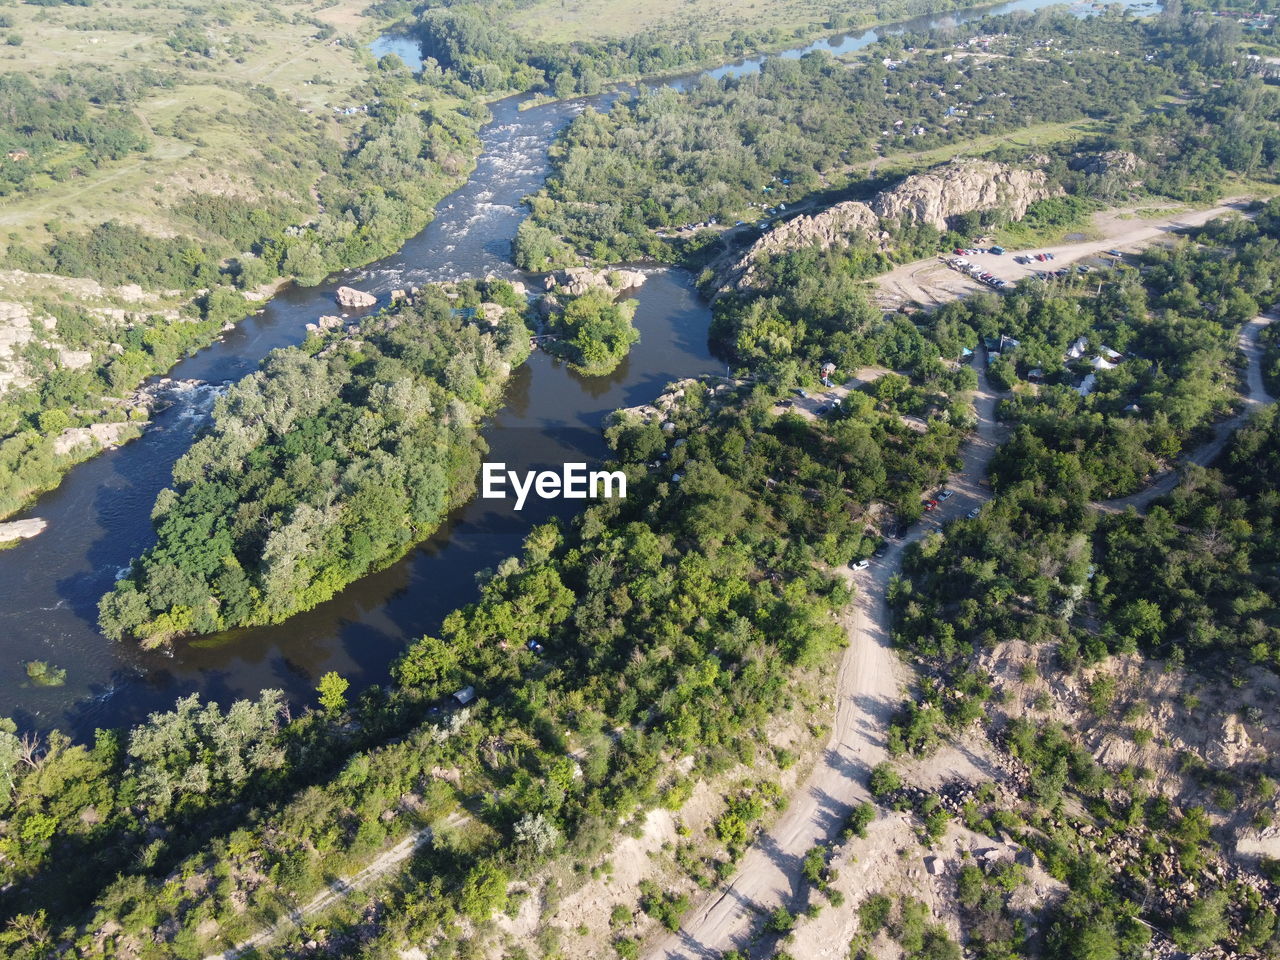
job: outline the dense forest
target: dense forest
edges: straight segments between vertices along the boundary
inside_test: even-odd
[[[1095,637],[1071,624],[1070,617],[1087,591],[1107,592],[1110,577],[1094,576],[1091,543],[1100,521],[1089,503],[1136,489],[1147,476],[1191,446],[1230,405],[1235,381],[1233,343],[1238,326],[1258,312],[1257,301],[1276,297],[1277,206],[1274,200],[1254,223],[1240,220],[1207,227],[1194,241],[1142,254],[1143,273],[1120,268],[1096,295],[1094,280],[1085,289],[1033,288],[1006,298],[975,298],[946,306],[937,315],[939,323],[965,324],[989,336],[1021,334],[1025,343],[1006,353],[1013,371],[1061,357],[1076,337],[1124,342],[1126,356],[1115,368],[1082,375],[1063,366],[1034,387],[1013,376],[1015,390],[1002,404],[1001,416],[1011,423],[1011,435],[992,461],[991,480],[1000,496],[980,517],[954,525],[944,541],[932,542],[907,566],[912,578],[900,593],[900,636],[911,649],[947,661],[968,656],[988,642],[1018,630],[1031,641],[1057,637],[1096,656],[1137,639],[1126,616]],[[1125,516],[1102,524],[1116,538],[1159,522]],[[1083,397],[1063,381],[1095,375],[1098,388]],[[991,591],[1027,599],[1018,603],[990,603]],[[1148,566],[1130,573],[1156,585]],[[1228,647],[1248,646],[1243,635],[1232,633]],[[1114,338],[1121,324],[1129,334],[1125,341]],[[1202,289],[1205,303],[1187,297]],[[1211,295],[1216,283],[1223,284],[1221,297]]]
[[[165,212],[179,232],[162,236],[134,224],[111,219],[87,228],[48,221],[49,240],[35,245],[11,237],[1,264],[7,268],[99,281],[108,297],[120,284],[176,293],[181,321],[165,320],[125,302],[130,318],[122,322],[115,312],[83,307],[54,289],[31,309],[47,309],[58,322],[14,360],[32,385],[11,387],[0,401],[0,516],[11,513],[34,495],[56,485],[64,469],[93,451],[54,452],[60,431],[116,418],[111,400],[124,396],[148,376],[164,372],[189,351],[208,344],[225,323],[238,321],[251,310],[245,296],[283,277],[315,284],[336,268],[365,263],[393,250],[430,220],[438,200],[470,170],[478,144],[476,132],[489,113],[481,104],[424,107],[415,99],[429,94],[424,82],[393,61],[374,70],[354,94],[373,105],[339,142],[323,124],[268,87],[225,84],[246,106],[217,114],[218,122],[234,125],[238,139],[257,145],[255,162],[245,165],[242,188],[231,194],[186,190],[164,200]],[[0,113],[0,143],[11,144],[10,161],[1,164],[13,202],[40,196],[40,184],[85,175],[81,167],[106,165],[147,148],[133,105],[183,82],[182,74],[157,66],[114,74],[86,67],[70,68],[51,78],[0,77],[0,89],[12,92]],[[202,148],[201,113],[192,110],[163,129],[165,136]],[[72,368],[55,347],[89,352],[89,364]],[[314,199],[324,212],[309,217]]]
[[[411,3],[406,0],[381,0],[373,9],[388,16],[404,17],[422,46],[424,54],[452,77],[472,88],[487,92],[538,89],[558,98],[599,93],[604,82],[624,78],[661,76],[704,65],[719,65],[764,50],[794,46],[804,38],[856,25],[866,13],[857,3],[826,3],[823,22],[808,22],[793,29],[736,27],[723,38],[713,37],[699,25],[699,13],[691,10],[674,21],[615,37],[577,38],[571,44],[534,41],[519,29],[523,11],[533,4],[528,0],[478,3],[474,0]],[[875,20],[882,22],[934,12],[953,5],[951,0],[935,3],[918,0],[883,0],[875,5]]]
[[[399,840],[426,839],[384,889],[299,926],[264,956],[386,957],[410,943],[443,958],[481,955],[499,913],[518,914],[539,869],[555,859],[594,864],[656,806],[679,811],[700,781],[735,768],[751,775],[720,800],[713,857],[680,865],[706,888],[729,876],[765,821],[785,806],[771,724],[811,708],[800,677],[830,678],[851,588],[833,569],[873,555],[887,514],[909,523],[958,462],[978,374],[955,360],[985,338],[1010,437],[991,463],[992,502],[913,545],[890,588],[895,640],[920,673],[886,740],[891,755],[921,755],[994,716],[998,694],[977,658],[1011,639],[1043,649],[1101,717],[1112,701],[1079,671],[1137,651],[1243,683],[1247,668],[1280,669],[1276,585],[1280,418],[1272,410],[1241,430],[1211,470],[1188,469],[1179,487],[1147,513],[1103,513],[1095,502],[1135,490],[1202,440],[1237,400],[1237,329],[1276,297],[1280,201],[1250,220],[1229,220],[1105,270],[949,304],[930,314],[884,314],[869,305],[863,283],[890,262],[871,244],[793,251],[762,264],[759,288],[717,300],[713,330],[740,379],[687,382],[661,420],[619,413],[605,432],[631,496],[594,505],[571,523],[532,529],[519,553],[485,574],[479,598],[404,651],[388,684],[351,697],[337,673],[320,678],[315,707],[292,710],[276,690],[225,707],[190,696],[129,731],[100,731],[92,745],[25,734],[0,720],[0,950],[20,960],[55,957],[203,958],[277,922]],[[687,254],[655,233],[694,219],[758,216],[759,207],[853,182],[859,163],[950,143],[950,131],[880,144],[893,116],[942,123],[941,91],[968,84],[1008,122],[1105,120],[1087,148],[1134,150],[1149,189],[1193,200],[1215,194],[1226,175],[1272,176],[1275,90],[1230,65],[1231,30],[1172,17],[1150,26],[1110,16],[1086,22],[1039,14],[1003,40],[1035,56],[944,59],[967,26],[889,69],[877,60],[851,71],[820,56],[766,70],[759,78],[647,95],[607,116],[584,114],[568,134],[550,195],[538,198],[517,254],[550,266],[580,249],[599,257]],[[262,371],[231,388],[156,504],[157,542],[100,606],[105,632],[152,641],[283,619],[404,554],[469,490],[483,449],[475,428],[528,348],[522,298],[500,281],[426,290],[355,326],[273,354]],[[120,388],[244,307],[238,292],[281,272],[303,275],[378,252],[429,213],[429,195],[465,167],[477,116],[407,105],[416,82],[492,90],[541,84],[565,94],[646,65],[656,70],[712,51],[644,42],[527,52],[467,3],[415,11],[444,73],[418,82],[390,63],[364,138],[347,150],[315,155],[326,212],[305,228],[289,227],[290,209],[187,199],[183,209],[208,246],[112,224],[9,253],[17,264],[124,282],[211,287],[188,334],[137,325],[111,363]],[[1023,868],[965,863],[954,888],[975,957],[1008,960],[1034,949],[1053,960],[1136,958],[1156,928],[1188,952],[1223,944],[1259,953],[1275,942],[1276,910],[1252,889],[1205,872],[1218,850],[1203,808],[1175,808],[1137,764],[1112,773],[1060,723],[1019,720],[991,732],[1027,779],[1019,811],[1004,810],[984,788],[964,804],[964,826],[985,836],[1014,836],[1067,891],[1048,908],[1035,940],[1008,905]],[[589,373],[612,368],[636,337],[628,306],[588,294],[551,320],[565,356]],[[916,899],[871,895],[861,905],[852,958],[882,929],[907,957],[955,960],[961,949]],[[914,815],[925,848],[946,833],[950,816],[886,765],[868,772],[876,802]],[[785,395],[813,383],[826,362],[844,379],[866,364],[891,368],[815,418],[786,411]],[[10,463],[42,463],[36,424],[53,404],[26,400],[11,413]],[[1064,153],[1050,167],[1072,197],[1112,199],[1137,186],[1072,170]],[[1178,884],[1199,884],[1189,910],[1167,910],[1149,880],[1172,861]],[[689,898],[646,888],[639,910],[675,930]],[[1231,802],[1268,796],[1262,765],[1245,781],[1198,771]],[[893,241],[903,257],[932,253],[944,239],[930,228],[899,227]],[[72,411],[108,387],[55,375]],[[762,921],[770,934],[787,935],[796,921],[784,906]],[[800,874],[818,885],[831,880],[818,847]],[[71,314],[64,328],[93,345],[92,320]],[[845,838],[864,835],[874,807],[853,813]],[[635,958],[639,942],[617,934],[616,954]],[[1267,367],[1277,377],[1280,338],[1271,333]],[[559,933],[548,926],[539,953],[555,956]],[[493,325],[482,302],[507,308]]]
[[[483,299],[517,300],[508,283],[466,284],[466,295],[451,299],[437,287],[358,325],[355,332],[311,338],[305,345],[272,353],[261,371],[234,385],[216,405],[212,427],[173,468],[174,487],[162,492],[152,513],[158,541],[101,603],[101,626],[109,637],[134,636],[154,645],[181,635],[279,621],[326,600],[348,583],[393,561],[426,537],[473,488],[482,447],[475,430],[477,418],[494,407],[509,372],[528,355],[528,332],[518,312],[510,309],[488,331],[465,315]]]
[[[1144,20],[1110,15],[1085,19],[1045,10],[1032,17],[994,17],[921,36],[886,38],[852,66],[817,52],[798,60],[770,59],[758,75],[698,81],[684,94],[662,86],[621,101],[606,115],[588,109],[574,122],[555,155],[555,174],[531,204],[535,221],[588,255],[607,261],[639,256],[696,257],[722,230],[740,222],[765,224],[785,215],[806,198],[867,197],[877,186],[963,150],[1023,163],[1031,152],[1045,155],[1052,178],[1075,196],[1110,201],[1145,192],[1201,202],[1217,197],[1227,175],[1273,178],[1280,155],[1276,134],[1280,95],[1244,62],[1230,59],[1240,32],[1231,21],[1209,23],[1196,17]],[[1089,151],[1131,151],[1135,168],[1092,169],[1076,159]],[[1045,143],[1031,151],[1002,143],[1013,130],[1047,128]]]
[[[1189,242],[1143,254],[1139,276],[1115,273],[1097,290],[1026,290],[999,302],[976,299],[940,311],[990,334],[1014,330],[1025,339],[1009,364],[1014,396],[1003,409],[1014,428],[990,467],[996,498],[975,517],[955,522],[911,549],[889,596],[897,612],[895,640],[922,663],[924,679],[889,736],[892,750],[919,755],[984,717],[983,702],[995,696],[990,675],[974,664],[1000,644],[1019,641],[1052,651],[1053,676],[1081,684],[1087,709],[1100,720],[1118,694],[1113,677],[1099,669],[1114,655],[1141,653],[1244,687],[1249,668],[1280,669],[1274,596],[1277,420],[1273,407],[1239,430],[1213,470],[1189,465],[1174,492],[1146,512],[1106,513],[1090,501],[1136,486],[1144,474],[1191,446],[1229,401],[1233,336],[1261,303],[1276,299],[1274,201],[1252,223],[1238,220],[1212,224]],[[1027,768],[1030,812],[1001,822],[1034,828],[1025,835],[1051,870],[1070,884],[1071,894],[1053,913],[1048,955],[1061,958],[1125,956],[1149,938],[1131,919],[1144,913],[1182,949],[1201,950],[1222,942],[1248,953],[1275,951],[1276,910],[1242,885],[1202,883],[1189,900],[1169,897],[1182,877],[1199,879],[1218,848],[1201,806],[1177,807],[1142,781],[1151,775],[1140,766],[1106,767],[1081,746],[1080,730],[1027,718],[993,724],[990,734]],[[1113,370],[1097,372],[1098,389],[1083,398],[1068,387],[1030,389],[1016,374],[1032,362],[1048,366],[1076,336],[1117,339],[1127,333],[1126,358]],[[1229,812],[1246,803],[1262,824],[1273,789],[1264,764],[1219,771],[1184,753],[1184,773]],[[1136,841],[1108,867],[1084,835],[1100,826]],[[1062,816],[1071,795],[1083,802],[1089,819]],[[1123,723],[1143,717],[1140,694]],[[1171,861],[1158,862],[1155,850],[1176,851]],[[1161,895],[1152,897],[1150,878],[1158,876]],[[1197,704],[1189,693],[1181,706],[1189,713]],[[1196,394],[1184,394],[1183,385],[1199,382]],[[1023,677],[1034,690],[1035,670]],[[1152,738],[1139,728],[1139,744]]]
[[[10,161],[0,165],[0,198],[19,193],[67,144],[82,147],[84,162],[95,166],[145,149],[148,140],[138,117],[127,108],[145,88],[156,85],[156,78],[143,74],[109,78],[83,71],[66,72],[50,84],[37,84],[24,75],[0,74],[0,150]]]
[[[1239,431],[1214,470],[1191,468],[1174,493],[1144,516],[1128,514],[1106,520],[1099,531],[1102,583],[1098,589],[1102,609],[1116,626],[1115,648],[1139,648],[1150,654],[1179,661],[1225,655],[1241,664],[1269,665],[1280,671],[1280,539],[1277,483],[1280,476],[1280,419],[1273,405]]]
[[[107,921],[140,956],[199,956],[240,938],[389,841],[427,825],[437,834],[386,896],[375,944],[359,916],[331,918],[325,948],[337,956],[395,945],[408,935],[423,944],[459,940],[507,901],[507,885],[555,854],[587,859],[608,845],[618,823],[657,803],[680,806],[695,778],[746,760],[762,749],[762,728],[785,702],[791,672],[823,665],[844,640],[831,615],[848,601],[848,588],[822,568],[871,553],[865,511],[872,499],[913,501],[951,467],[963,429],[936,419],[924,434],[904,426],[891,401],[851,404],[831,422],[774,414],[774,390],[747,385],[685,391],[671,432],[626,414],[607,431],[631,495],[592,506],[571,528],[543,527],[531,532],[521,555],[504,562],[484,586],[480,601],[448,617],[440,636],[411,645],[395,669],[396,687],[370,690],[352,705],[333,684],[324,685],[323,709],[286,723],[274,693],[224,711],[193,699],[123,735],[103,734],[92,748],[56,739],[27,752],[16,736],[0,734],[3,825],[7,948],[14,957],[34,957],[65,935],[89,956],[104,955],[110,946],[92,933]],[[361,334],[382,356],[362,366],[345,359],[341,340],[326,362],[349,373],[349,391],[374,370],[405,374],[393,347],[428,352],[413,309],[381,319]],[[725,816],[722,832],[730,866],[778,795],[763,782]],[[163,546],[195,489],[213,490],[216,475],[183,488],[161,515]],[[245,406],[229,395],[204,453],[226,440],[230,414]],[[433,710],[463,684],[475,687],[479,699],[464,710]],[[259,447],[301,465],[315,462],[304,450]],[[673,777],[669,757],[694,755],[694,772]],[[262,811],[247,821],[240,809],[247,802]],[[264,420],[288,408],[266,404]],[[300,351],[276,363],[305,363]],[[158,552],[141,566],[158,570]]]

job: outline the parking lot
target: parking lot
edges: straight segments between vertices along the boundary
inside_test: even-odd
[[[1009,288],[1029,276],[1047,280],[1064,278],[1073,274],[1088,274],[1099,264],[1122,258],[1121,251],[1112,249],[1090,257],[1091,263],[1059,263],[1055,251],[1040,251],[1010,252],[998,247],[957,249],[948,254],[940,255],[938,259],[949,268],[993,289],[1000,290]]]

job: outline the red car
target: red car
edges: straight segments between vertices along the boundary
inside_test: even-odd
[[[924,509],[927,513],[933,510],[938,506],[938,501],[935,499],[930,499],[923,501]]]

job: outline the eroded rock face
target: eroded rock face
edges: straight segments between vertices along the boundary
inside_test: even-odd
[[[908,218],[931,225],[940,231],[946,231],[950,218],[963,213],[1002,208],[1008,210],[1013,220],[1022,219],[1030,203],[1058,192],[1046,186],[1046,174],[1039,170],[1026,170],[992,162],[975,160],[954,162],[936,170],[908,177],[900,185],[876,195],[870,206],[881,219]]]
[[[817,214],[797,217],[766,232],[729,271],[724,286],[743,289],[754,284],[758,260],[816,243],[824,250],[863,235],[885,249],[891,238],[881,221],[894,220],[927,223],[944,232],[951,218],[967,212],[1004,208],[1014,220],[1021,219],[1032,202],[1061,192],[1059,188],[1049,185],[1044,171],[1017,168],[989,161],[959,160],[923,174],[911,175],[896,186],[877,195],[869,204],[858,201],[841,202]]]
[[[368,293],[345,286],[341,286],[335,292],[335,298],[337,303],[342,306],[352,308],[364,308],[376,305],[376,297]]]

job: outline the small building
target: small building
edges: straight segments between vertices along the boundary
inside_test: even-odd
[[[1070,360],[1078,360],[1083,358],[1088,348],[1088,339],[1082,336],[1072,343],[1066,352],[1065,359]]]
[[[474,700],[476,696],[475,688],[469,685],[459,690],[452,695],[454,700],[460,705],[465,706]]]
[[[1034,368],[1027,373],[1027,380],[1033,382],[1038,382],[1044,380],[1044,371],[1040,368]]]
[[[1109,370],[1114,369],[1118,365],[1100,356],[1096,356],[1091,362],[1091,366],[1096,370]]]
[[[1076,392],[1083,397],[1088,396],[1093,390],[1096,383],[1096,374],[1091,372],[1084,379],[1076,388]]]

